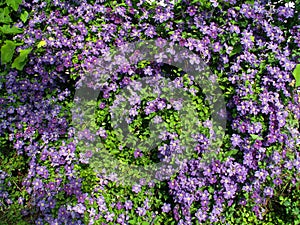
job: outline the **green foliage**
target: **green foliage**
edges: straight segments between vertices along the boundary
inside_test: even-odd
[[[13,22],[9,14],[10,14],[10,8],[8,7],[4,7],[6,8],[0,8],[0,23],[3,23],[8,24],[12,22]]]
[[[1,65],[7,65],[6,70],[11,68],[15,68],[21,71],[25,65],[27,60],[26,60],[28,55],[32,49],[21,50],[19,56],[13,60],[15,54],[15,50],[17,46],[21,46],[23,44],[15,42],[17,41],[12,41],[14,36],[14,35],[22,33],[24,30],[13,25],[13,23],[18,21],[13,21],[11,14],[16,14],[19,8],[19,6],[22,2],[22,0],[6,0],[4,5],[7,5],[3,8],[0,8],[0,26],[0,35],[1,57]],[[13,17],[18,19],[18,15],[20,19],[24,24],[28,20],[29,14],[26,10],[21,13],[17,13],[17,17]]]
[[[28,54],[32,51],[32,48],[27,48],[29,49],[20,50],[20,54],[19,55],[14,61],[12,65],[12,68],[15,68],[19,70],[22,70],[25,65],[27,61]]]
[[[20,18],[24,24],[27,20],[29,15],[27,11],[25,11],[21,14]]]
[[[0,27],[0,31],[4,34],[18,34],[23,32],[24,31],[20,28],[14,27],[10,27],[10,25],[2,25],[4,26]]]
[[[28,197],[28,194],[25,189],[21,184],[26,172],[26,168],[28,163],[28,159],[20,155],[15,154],[12,150],[10,144],[2,141],[2,137],[0,137],[0,168],[8,174],[8,176],[5,180],[4,186],[5,190],[9,192],[12,203],[11,205],[1,202],[3,205],[0,206],[0,218],[1,224],[6,225],[14,224],[21,225],[29,224],[23,219],[23,215],[21,214],[21,210],[27,206],[18,203],[17,200],[20,197]]]
[[[79,173],[81,178],[83,178],[83,192],[89,193],[93,191],[93,189],[97,184],[98,181],[99,183],[99,178],[98,178],[96,173],[91,167],[84,165],[78,166],[80,165],[76,165],[75,168]]]
[[[287,192],[282,186],[274,199],[263,206],[266,211],[263,216],[263,220],[259,219],[252,210],[252,205],[240,206],[233,204],[232,207],[225,207],[224,215],[226,222],[218,224],[240,224],[245,225],[252,224],[263,225],[300,224],[300,203],[299,198],[300,194],[299,187],[295,187],[291,186]],[[166,183],[160,183],[157,189],[151,188],[144,190],[137,194],[132,193],[130,187],[121,187],[112,182],[106,185],[98,193],[94,193],[95,188],[98,187],[100,179],[93,170],[92,164],[87,165],[79,164],[74,167],[82,180],[82,191],[86,193],[91,193],[97,195],[103,195],[107,203],[112,203],[119,199],[122,203],[126,199],[130,199],[134,202],[134,206],[142,205],[146,195],[151,197],[151,212],[157,210],[156,217],[153,224],[175,224],[171,214],[163,213],[160,211],[162,204],[168,200],[168,192]],[[31,48],[20,50],[19,55],[15,54],[16,47],[23,45],[12,40],[13,35],[23,32],[22,29],[12,26],[12,22],[11,13],[15,13],[18,9],[21,0],[6,0],[7,7],[0,9],[0,23],[3,23],[0,28],[0,32],[1,38],[0,42],[1,50],[1,64],[8,64],[7,68],[23,69],[32,50]],[[120,151],[119,146],[125,144],[120,141],[122,134],[119,130],[111,128],[110,124],[111,120],[108,107],[104,109],[96,111],[96,125],[90,126],[95,129],[99,126],[105,127],[108,134],[107,139],[102,139],[98,146],[105,149],[115,157],[124,165],[128,164],[145,165],[155,162],[155,157],[156,149],[151,152],[144,152],[144,157],[136,159],[133,156],[134,149],[125,147]],[[135,141],[134,136],[146,142],[150,132],[148,128],[149,121],[153,120],[154,114],[147,115],[143,114],[141,109],[139,114],[129,126],[129,130],[132,135],[126,142],[131,143]],[[178,112],[174,111],[163,110],[157,114],[163,118],[166,129],[170,132],[184,135],[183,126],[188,127],[193,125],[194,121],[182,119],[187,122],[184,124]],[[27,162],[21,160],[21,157],[11,155],[3,157],[0,153],[0,165],[10,174],[21,174],[21,178],[26,168]],[[190,96],[192,100],[192,104],[187,106],[186,111],[196,109],[197,115],[200,121],[204,121],[208,119],[210,115],[210,110],[205,101],[199,87],[191,86],[201,92],[195,96]],[[3,211],[0,207],[0,224],[28,224],[22,221],[22,216],[19,210],[24,206],[19,206],[16,202]],[[223,152],[220,153],[219,158],[222,162],[229,157],[235,157],[242,153],[236,149],[226,150],[231,148],[230,144],[229,135],[224,138]],[[228,81],[221,72],[216,70],[216,74],[223,79],[221,81],[225,97],[230,98],[235,91],[232,86],[227,87]],[[239,37],[233,35],[229,42],[234,47],[229,57],[237,57],[242,51]],[[135,208],[130,211],[130,224],[136,224],[149,225],[150,222],[141,220],[136,214]],[[15,175],[7,180],[17,184],[10,189],[14,198],[18,193],[25,194],[24,190],[18,190],[20,181],[16,179]],[[295,69],[293,74],[296,80],[296,87],[300,86],[300,63]],[[62,204],[69,201],[62,192],[59,192],[56,197]],[[24,23],[28,21],[29,15],[28,11],[23,11],[20,16],[21,21]],[[183,32],[184,37],[197,37],[196,27],[192,27],[193,31],[189,33]],[[171,72],[170,77],[174,78],[181,75],[179,71],[172,71],[165,68],[165,73]],[[47,42],[43,40],[37,43],[38,51],[42,51]],[[199,4],[201,9],[211,7],[211,3],[204,1]],[[146,61],[141,61],[137,67],[141,69],[147,67],[150,63]],[[258,135],[251,134],[252,141],[259,140],[263,139]],[[165,30],[164,23],[158,25],[159,34]],[[109,2],[107,4],[122,6],[126,6],[125,2],[118,5],[117,1]],[[208,130],[199,125],[199,131],[208,135]],[[97,167],[103,168],[110,165],[108,161],[104,161],[105,166],[101,164]],[[104,218],[100,218],[95,224],[101,224],[106,222]],[[71,77],[77,78],[78,76],[71,67]],[[184,83],[187,88],[190,81],[186,75]],[[77,63],[80,61],[74,53],[73,63]],[[266,162],[258,162],[259,167],[265,167]],[[113,98],[104,100],[107,104],[113,102]],[[97,208],[97,205],[90,205],[87,202],[87,208],[92,207]],[[178,8],[184,12],[186,9],[178,4]],[[261,73],[265,68],[265,64],[261,63]],[[274,60],[274,56],[267,56],[269,61]],[[50,168],[51,174],[55,176],[54,168]],[[248,26],[247,22],[241,22],[241,26]],[[214,188],[210,187],[208,191],[213,194]],[[181,16],[175,23],[183,22]],[[267,149],[267,154],[271,155],[272,149]],[[264,122],[264,118],[257,118],[257,121]],[[89,216],[86,211],[85,218],[88,222]],[[113,212],[115,209],[109,206],[109,211]],[[144,104],[151,99],[144,99]],[[221,16],[215,20],[222,21]],[[90,106],[95,104],[95,102],[90,102]],[[199,3],[199,1],[194,0],[193,3]],[[254,37],[250,36],[251,40],[254,41]],[[70,198],[72,203],[76,200]],[[130,177],[132,171],[128,171]],[[135,2],[133,7],[137,7]],[[59,146],[60,142],[55,144]],[[97,21],[102,19],[96,18]],[[4,217],[5,221],[1,221]],[[233,24],[238,23],[234,21]]]
[[[242,46],[240,44],[234,45],[236,44],[233,40],[231,43],[235,46],[231,53],[229,55],[230,57],[235,55],[241,52],[242,50]]]
[[[43,40],[39,42],[37,46],[37,48],[40,48],[45,46],[46,45],[46,41]]]
[[[6,0],[7,5],[11,7],[14,11],[17,11],[19,7],[19,6],[22,2],[22,0]]]
[[[13,56],[16,46],[15,42],[8,40],[6,40],[5,43],[6,44],[1,47],[1,64],[5,64],[11,61],[13,57]]]
[[[298,64],[295,69],[294,68],[293,74],[296,80],[296,87],[299,87],[300,85],[300,64]]]
[[[9,207],[9,209],[2,211],[0,211],[0,215],[1,225],[9,225],[13,224],[18,225],[30,225],[30,223],[28,221],[24,220],[23,216],[22,216],[20,208],[21,208],[19,204],[17,202],[13,204]]]

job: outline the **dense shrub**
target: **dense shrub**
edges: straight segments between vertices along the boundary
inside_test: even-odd
[[[299,49],[300,45],[299,2],[282,1],[278,2],[225,0],[183,1],[97,1],[81,0],[29,1],[7,0],[0,3],[1,46],[0,103],[0,220],[4,224],[196,224],[300,224],[300,176],[299,133],[300,105],[299,90],[300,74]],[[219,134],[211,115],[213,111],[205,94],[205,87],[200,87],[192,76],[182,69],[158,61],[145,60],[127,65],[122,64],[100,87],[96,86],[97,72],[91,76],[91,71],[99,69],[98,58],[114,54],[115,49],[123,49],[126,42],[153,40],[156,44],[155,51],[167,43],[187,49],[200,58],[185,58],[193,66],[203,60],[212,73],[211,80],[215,79],[221,88],[227,108],[219,115],[227,120],[226,129],[218,149],[209,161],[202,160],[208,147],[220,143],[214,137]],[[189,132],[193,133],[192,138],[197,143],[188,160],[183,160],[179,170],[166,180],[153,179],[148,180],[137,174],[128,172],[129,177],[136,177],[136,185],[121,185],[114,174],[109,174],[99,168],[110,168],[110,159],[99,165],[85,144],[98,140],[96,147],[114,156],[119,164],[142,166],[168,161],[171,156],[181,151],[184,146],[183,136]],[[178,88],[184,90],[191,102],[186,112],[195,112],[195,121],[186,121],[179,116],[183,102],[179,99],[168,100],[167,96],[154,95],[149,88],[144,90],[147,97],[141,99],[139,85],[142,78],[147,78],[155,84],[167,78]],[[84,83],[100,92],[99,96],[87,102],[94,110],[93,114],[72,111],[78,102],[76,95]],[[151,134],[149,127],[150,122],[166,127],[160,131],[162,142],[153,149],[132,149],[129,144],[135,137],[146,142]],[[127,122],[132,139],[122,140],[120,130],[113,127],[117,119],[112,117],[112,110],[126,102],[130,102],[127,119],[122,117],[122,110],[118,117]],[[133,96],[121,95],[128,87],[135,87]],[[88,114],[89,124],[73,123],[81,119]],[[197,129],[183,129],[198,120]]]

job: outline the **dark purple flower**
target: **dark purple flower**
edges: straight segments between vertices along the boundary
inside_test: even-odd
[[[34,189],[37,190],[41,189],[43,186],[42,180],[38,179],[35,179],[33,182]]]

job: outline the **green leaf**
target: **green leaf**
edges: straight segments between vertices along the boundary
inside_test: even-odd
[[[25,11],[21,14],[20,18],[24,24],[27,20],[28,18],[28,14],[29,15],[27,11]]]
[[[26,62],[28,55],[32,50],[32,48],[28,48],[28,49],[21,50],[19,55],[14,61],[12,65],[12,68],[15,68],[19,70],[22,70],[26,63]]]
[[[284,203],[285,206],[287,207],[291,205],[291,202],[288,200],[287,199]]]
[[[294,78],[295,76],[296,82],[296,87],[299,87],[300,85],[300,64],[298,64],[294,70],[293,73]]]
[[[236,54],[241,52],[242,48],[242,46],[240,45],[236,45],[232,51],[229,55],[230,57]]]
[[[213,193],[214,191],[213,187],[209,186],[211,187],[208,187],[208,191],[209,193]]]
[[[255,140],[263,140],[263,138],[258,135],[252,134],[249,135]]]
[[[40,48],[46,45],[46,41],[44,40],[43,40],[39,42],[37,46],[39,48]],[[96,104],[94,103],[92,103],[92,106]]]
[[[16,46],[15,42],[8,40],[5,41],[6,44],[1,47],[1,64],[5,64],[11,61],[15,50]]]
[[[114,155],[119,153],[121,151],[117,150],[111,150],[111,154],[113,154]]]
[[[234,155],[238,153],[238,150],[234,149],[235,150],[231,150],[225,153],[225,157],[228,157]]]
[[[13,22],[12,21],[12,20],[10,16],[9,15],[10,11],[8,7],[4,8],[5,9],[1,8],[0,9],[0,23],[5,23],[5,24]]]
[[[1,32],[5,34],[15,34],[22,33],[23,31],[23,29],[16,27],[12,26],[14,27],[10,27],[10,25],[2,25],[4,26],[0,27]]]
[[[137,220],[133,219],[128,221],[130,225],[131,224],[135,224],[137,222],[135,221]]]
[[[19,7],[19,6],[22,2],[22,0],[6,0],[7,5],[13,8],[14,11],[17,11]]]

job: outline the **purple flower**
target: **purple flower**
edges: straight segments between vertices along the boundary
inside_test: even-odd
[[[166,60],[163,60],[169,58],[162,52],[158,54],[157,54],[154,56],[156,60],[158,63],[162,63],[162,62]]]
[[[189,16],[194,16],[196,14],[197,10],[195,6],[189,6],[187,9],[188,14],[189,12]]]
[[[279,6],[277,10],[279,16],[282,16],[284,18],[289,18],[293,17],[294,13],[294,9],[290,7],[283,6]]]
[[[146,66],[148,67],[144,68],[144,73],[147,75],[151,76],[152,74],[152,70],[150,66]]]
[[[123,206],[121,202],[119,202],[116,204],[116,208],[119,210],[120,210],[124,207]]]
[[[235,195],[235,191],[230,189],[229,189],[225,191],[224,192],[224,198],[227,199],[232,199]]]
[[[168,213],[171,209],[171,205],[167,203],[164,203],[164,204],[161,209],[162,209],[163,212]]]
[[[107,212],[104,217],[105,218],[107,222],[112,222],[114,219],[115,214],[113,213]]]
[[[230,28],[230,32],[234,33],[232,32],[234,32],[238,34],[240,33],[240,28],[239,27],[235,25],[231,25]]]
[[[38,204],[39,207],[41,211],[44,211],[47,207],[48,209],[48,204],[46,204],[45,200],[41,200],[43,201],[39,201]]]
[[[120,214],[118,218],[117,219],[117,223],[121,224],[125,224],[125,215],[124,214]]]
[[[53,209],[55,207],[56,203],[56,201],[52,198],[48,200],[48,204],[50,209]]]
[[[204,210],[204,213],[201,209],[197,209],[199,210],[195,213],[195,215],[200,223],[206,220],[207,218],[207,214]]]
[[[106,130],[104,128],[100,127],[98,131],[97,130],[96,135],[98,135],[103,138],[106,138],[107,136]]]
[[[136,149],[134,153],[134,157],[136,158],[144,156],[143,155],[142,151],[140,149]]]
[[[273,189],[270,187],[266,187],[264,190],[264,195],[270,197],[274,196],[273,195]]]
[[[87,194],[79,194],[81,195],[77,196],[77,199],[79,203],[84,203],[86,198],[87,198]]]
[[[182,109],[183,106],[182,101],[181,99],[179,100],[176,101],[176,100],[171,101],[173,108],[178,111]]]
[[[131,200],[127,200],[124,204],[124,208],[127,210],[133,209],[132,208],[133,204]]]
[[[41,180],[37,178],[37,179],[34,180],[33,185],[35,190],[38,190],[42,188],[43,186],[42,180]]]
[[[137,207],[136,212],[139,216],[143,216],[147,213],[146,212],[145,208],[141,207]]]
[[[165,40],[161,38],[157,38],[155,42],[156,46],[160,48],[163,48],[166,44],[166,40]]]
[[[269,174],[266,170],[262,169],[260,170],[255,172],[255,177],[259,178],[260,180],[264,181]]]
[[[286,168],[290,170],[293,168],[293,164],[290,160],[286,160],[284,166]]]
[[[145,32],[145,35],[150,36],[148,37],[152,38],[157,34],[155,30],[155,27],[150,25],[150,27],[149,25]]]
[[[241,142],[242,144],[242,140],[240,136],[241,135],[233,134],[231,138],[231,142],[233,146],[233,147],[240,146]]]
[[[282,184],[282,180],[279,178],[275,178],[273,181],[274,184],[278,186]]]
[[[20,116],[22,116],[26,113],[27,107],[25,106],[19,106],[21,107],[17,108],[17,111]]]
[[[134,108],[130,108],[129,111],[129,115],[133,117],[137,116],[138,114],[137,108],[138,109],[137,107],[132,107]]]
[[[222,48],[222,47],[219,42],[217,42],[213,44],[213,51],[216,52],[220,52]]]
[[[132,191],[136,193],[139,193],[141,190],[141,185],[137,184],[136,184],[132,186]]]
[[[99,106],[100,109],[104,109],[106,105],[104,102],[101,102]]]
[[[24,200],[24,198],[23,197],[19,197],[18,200],[18,204],[22,205]]]
[[[166,107],[166,103],[162,100],[158,100],[157,103],[157,108],[160,110],[164,109]]]

